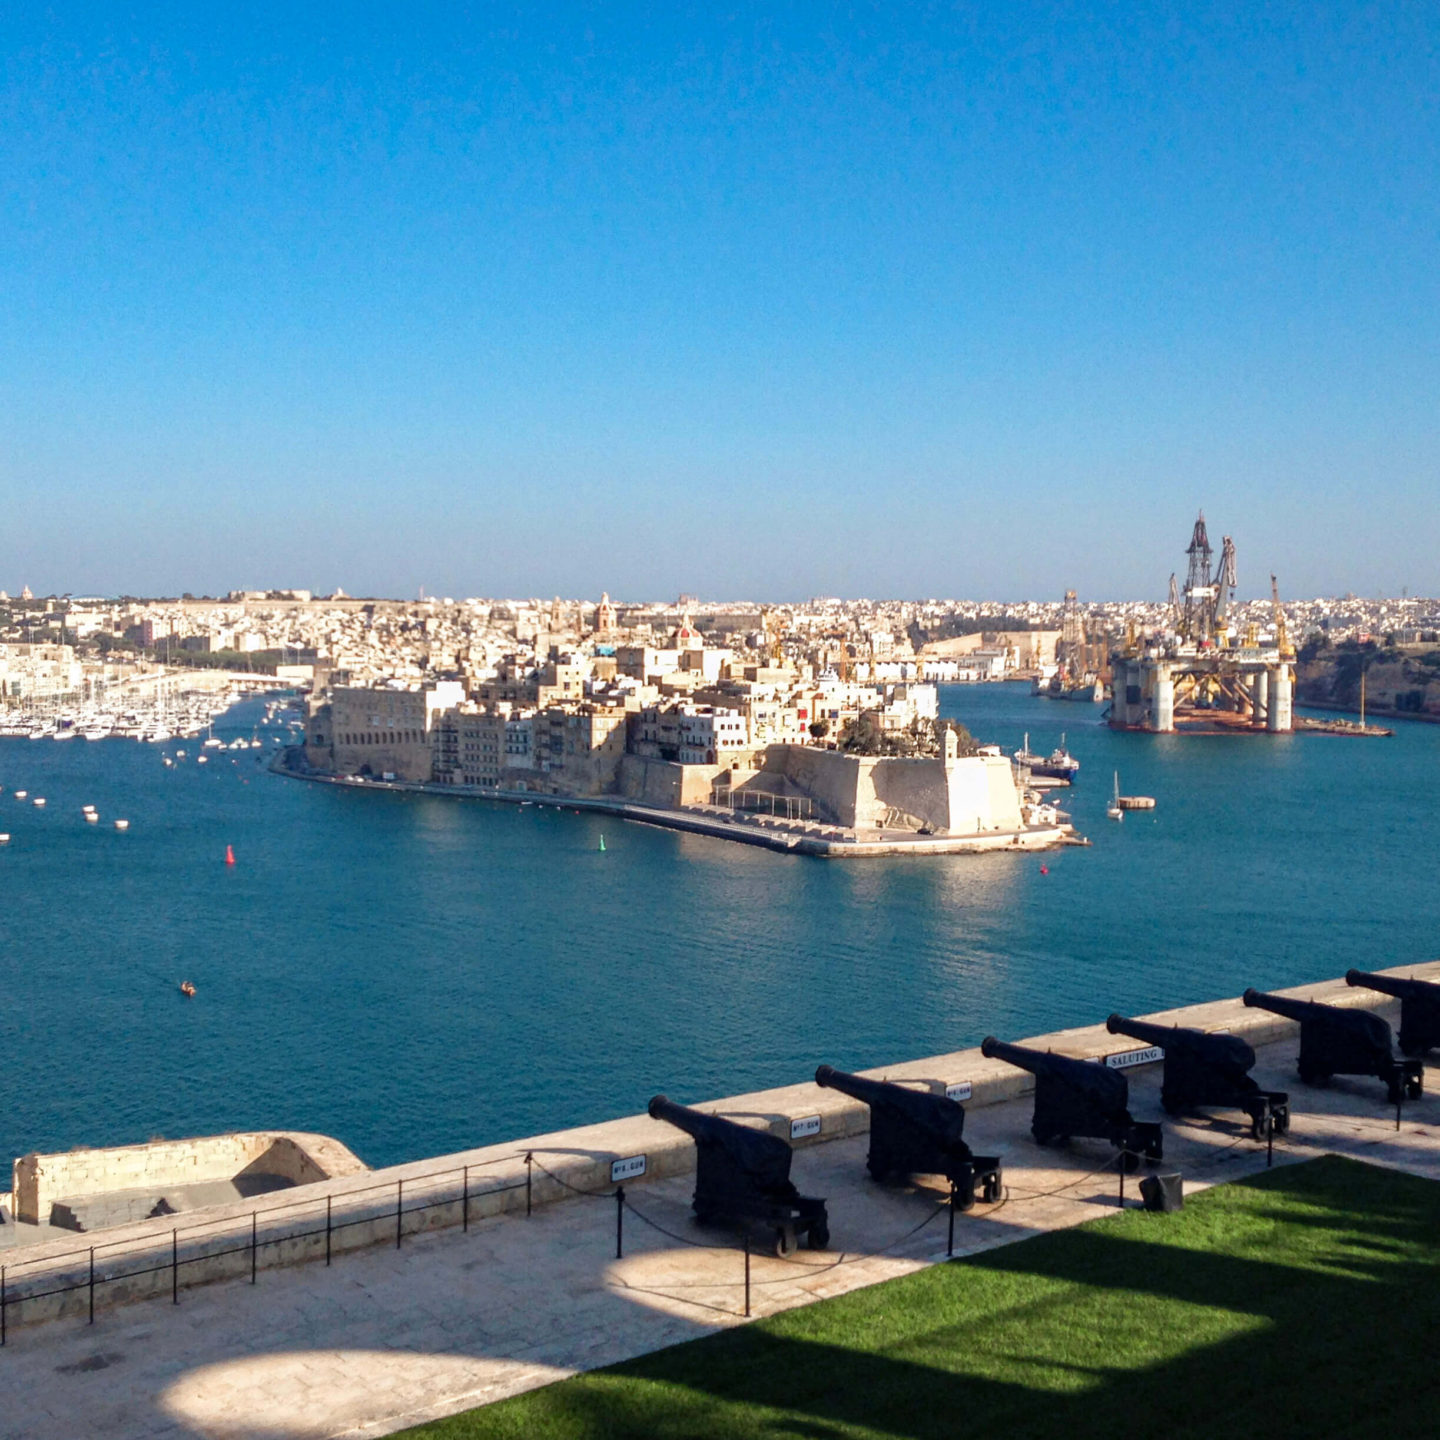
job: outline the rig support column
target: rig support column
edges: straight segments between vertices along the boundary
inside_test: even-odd
[[[1291,670],[1288,664],[1282,663],[1271,670],[1269,679],[1270,699],[1267,728],[1271,733],[1288,733],[1293,730]]]
[[[1268,723],[1269,699],[1268,671],[1262,668],[1253,672],[1253,704],[1252,723],[1258,727],[1263,727]]]
[[[1168,666],[1162,664],[1157,666],[1154,673],[1152,707],[1150,729],[1158,733],[1167,733],[1174,730],[1174,679],[1172,671]]]

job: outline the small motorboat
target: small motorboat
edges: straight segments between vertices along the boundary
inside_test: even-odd
[[[114,823],[115,828],[119,831],[123,831],[128,830],[129,823],[128,819],[117,819]]]
[[[1124,811],[1120,804],[1120,796],[1117,771],[1114,776],[1114,788],[1112,797],[1106,809],[1106,816],[1112,820],[1123,821]]]

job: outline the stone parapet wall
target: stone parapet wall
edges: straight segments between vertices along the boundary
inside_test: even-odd
[[[591,1194],[613,1194],[611,1167],[615,1161],[644,1156],[644,1175],[626,1178],[626,1187],[695,1171],[695,1146],[688,1136],[669,1125],[641,1114],[403,1165],[309,1183],[301,1196],[290,1190],[193,1213],[178,1230],[164,1221],[146,1221],[105,1232],[97,1251],[103,1283],[96,1290],[97,1306],[118,1304],[275,1266],[300,1263],[434,1229],[446,1228]],[[685,1093],[683,1075],[637,1079],[638,1090],[653,1084],[676,1099],[790,1139],[793,1121],[819,1117],[818,1133],[791,1141],[799,1149],[868,1132],[869,1108],[836,1090],[818,1088],[812,1081],[706,1102]],[[1033,1091],[1033,1076],[971,1049],[883,1066],[860,1073],[942,1093],[948,1085],[969,1083],[968,1109],[1003,1103]],[[27,1301],[26,1293],[85,1282],[84,1253],[66,1240],[23,1247],[10,1266],[11,1325],[85,1313],[88,1297],[83,1288]],[[1299,1034],[1295,1023],[1232,998],[1141,1016],[1150,1023],[1229,1031],[1258,1046]],[[1137,1042],[1106,1032],[1103,1023],[1021,1040],[1023,1044],[1079,1058],[1096,1058],[1137,1047]],[[1395,1023],[1399,1003],[1338,979],[1297,987],[1276,993],[1379,1012]],[[1380,972],[1440,981],[1440,960]],[[816,1063],[832,1058],[817,1050]]]
[[[100,1149],[82,1149],[57,1154],[24,1156],[14,1161],[12,1181],[13,1214],[22,1222],[48,1223],[53,1202],[149,1187],[180,1186],[234,1178],[248,1171],[278,1175],[298,1186],[367,1171],[365,1166],[342,1143],[330,1137],[305,1133],[268,1131],[241,1133]]]

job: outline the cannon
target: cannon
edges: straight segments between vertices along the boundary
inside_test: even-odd
[[[1246,1007],[1261,1008],[1301,1023],[1298,1074],[1306,1084],[1325,1084],[1336,1074],[1373,1076],[1386,1082],[1389,1102],[1397,1105],[1405,1098],[1418,1099],[1423,1091],[1423,1062],[1397,1056],[1389,1023],[1372,1012],[1273,995],[1247,988],[1241,997]]]
[[[1272,1134],[1286,1134],[1289,1129],[1289,1094],[1263,1090],[1248,1073],[1257,1061],[1253,1048],[1239,1036],[1207,1033],[1193,1028],[1162,1026],[1111,1014],[1105,1025],[1111,1034],[1122,1034],[1164,1049],[1161,1101],[1166,1112],[1173,1115],[1205,1107],[1238,1107],[1250,1117],[1254,1139],[1265,1140]]]
[[[783,1258],[794,1253],[802,1236],[812,1249],[824,1249],[830,1240],[825,1200],[800,1195],[789,1177],[793,1152],[787,1142],[771,1134],[673,1102],[662,1094],[652,1097],[647,1110],[652,1117],[674,1125],[694,1138],[697,1149],[696,1187],[692,1201],[697,1220],[703,1224],[724,1224],[773,1233],[776,1254]]]
[[[1003,1042],[992,1036],[982,1040],[981,1053],[989,1058],[999,1058],[1036,1076],[1035,1102],[1031,1130],[1037,1143],[1044,1146],[1075,1136],[1105,1139],[1122,1151],[1122,1164],[1127,1171],[1137,1170],[1141,1154],[1149,1163],[1163,1160],[1163,1137],[1160,1123],[1135,1121],[1128,1110],[1128,1083],[1123,1075],[1102,1065]]]
[[[974,1155],[962,1137],[965,1115],[962,1104],[945,1096],[915,1090],[893,1083],[868,1079],[821,1064],[814,1074],[818,1086],[836,1089],[867,1105],[870,1110],[870,1147],[866,1165],[876,1182],[918,1174],[943,1174],[953,1185],[956,1207],[966,1211],[974,1205],[977,1181],[986,1204],[999,1200],[1001,1191],[1001,1158]]]
[[[1418,1056],[1440,1044],[1440,984],[1416,979],[1404,979],[1351,969],[1345,973],[1348,985],[1367,988],[1401,999],[1401,1020],[1398,1037],[1400,1049],[1408,1056]]]

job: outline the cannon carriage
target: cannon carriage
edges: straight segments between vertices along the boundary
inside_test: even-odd
[[[986,1204],[1000,1199],[1002,1170],[1000,1156],[975,1156],[963,1138],[965,1112],[962,1104],[945,1096],[915,1090],[891,1082],[871,1080],[821,1064],[814,1075],[818,1086],[836,1089],[867,1105],[870,1111],[869,1151],[866,1165],[875,1180],[881,1182],[917,1175],[943,1175],[952,1183],[957,1209],[968,1210],[975,1204],[977,1184]]]
[[[1071,1137],[1106,1139],[1120,1151],[1125,1170],[1137,1170],[1141,1157],[1152,1164],[1163,1159],[1163,1134],[1159,1122],[1136,1121],[1128,1110],[1128,1083],[1121,1073],[1098,1064],[999,1041],[995,1036],[983,1039],[980,1052],[988,1058],[997,1058],[1036,1075],[1032,1135],[1041,1146],[1059,1143]]]
[[[828,1216],[824,1199],[802,1196],[789,1178],[793,1151],[787,1142],[767,1132],[673,1102],[662,1094],[650,1099],[648,1113],[688,1133],[697,1146],[696,1186],[692,1204],[698,1222],[764,1232],[773,1238],[775,1253],[783,1258],[794,1253],[803,1238],[811,1249],[825,1249],[829,1241]]]
[[[1261,1008],[1300,1023],[1298,1072],[1303,1083],[1323,1085],[1336,1075],[1372,1076],[1386,1082],[1388,1102],[1398,1105],[1404,1098],[1419,1099],[1423,1092],[1423,1062],[1397,1055],[1391,1028],[1384,1018],[1372,1012],[1283,997],[1247,988],[1241,997],[1246,1007]]]
[[[1440,1045],[1440,984],[1411,978],[1400,978],[1352,969],[1347,970],[1345,978],[1349,986],[1369,989],[1401,999],[1401,1016],[1398,1038],[1400,1049],[1407,1056],[1419,1056]]]
[[[1161,1102],[1167,1114],[1178,1114],[1210,1107],[1240,1108],[1250,1119],[1253,1137],[1258,1140],[1288,1133],[1290,1118],[1288,1093],[1263,1090],[1248,1073],[1256,1063],[1255,1050],[1240,1037],[1226,1034],[1213,1034],[1190,1028],[1157,1025],[1111,1013],[1105,1025],[1111,1034],[1123,1034],[1164,1050]]]

